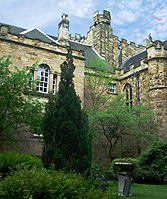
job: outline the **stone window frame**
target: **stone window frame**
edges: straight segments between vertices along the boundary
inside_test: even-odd
[[[112,82],[108,84],[108,93],[111,94],[118,94],[117,88],[118,86],[116,82]]]
[[[132,86],[128,83],[126,83],[124,89],[126,93],[126,100],[127,100],[126,104],[128,107],[130,103],[130,108],[132,108],[133,99],[132,94]]]
[[[57,90],[57,74],[53,74],[53,78],[52,87],[52,93],[54,96]]]
[[[29,85],[30,84],[28,88],[30,92],[31,90],[32,92],[32,86],[33,86],[32,82],[34,79],[34,70],[30,70],[31,76],[29,81]]]
[[[49,68],[51,67],[44,63],[40,63],[42,64],[39,64],[37,68],[33,70],[30,69],[30,71],[32,75],[29,81],[28,91],[32,92],[32,87],[34,87],[32,83],[31,82],[31,81],[36,80],[38,81],[35,83],[36,91],[38,91],[33,94],[37,95],[42,96],[47,98],[49,93],[53,95],[55,95],[58,90],[58,85],[60,78],[61,77],[57,74],[60,74],[56,71],[52,71],[51,68]],[[40,76],[39,67],[44,66],[45,64],[45,67],[48,67],[48,76],[47,76],[48,78],[46,84],[47,82],[47,86],[45,90],[39,90],[40,80],[41,79]],[[41,86],[42,88],[43,84]],[[44,91],[46,92],[43,92]],[[43,82],[44,83],[43,81],[42,84]]]
[[[37,75],[37,79],[39,82],[37,84],[37,92],[42,93],[48,93],[49,89],[49,83],[50,69],[48,65],[46,64],[40,64],[38,67]]]

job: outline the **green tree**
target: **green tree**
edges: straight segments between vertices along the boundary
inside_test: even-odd
[[[73,62],[72,54],[71,49],[68,49],[67,60],[61,66],[61,80],[59,84],[59,89],[57,98],[50,98],[49,102],[46,107],[46,111],[43,123],[42,124],[43,133],[44,141],[44,145],[42,159],[44,163],[45,167],[49,167],[52,162],[55,165],[56,169],[66,168],[68,169],[73,169],[79,172],[83,171],[91,166],[92,154],[92,137],[89,131],[88,124],[87,115],[81,110],[81,106],[79,98],[76,94],[74,87],[73,78],[74,77],[73,73],[75,69]]]
[[[136,139],[137,137],[145,139],[146,137],[152,140],[152,127],[155,127],[153,120],[154,117],[153,114],[147,107],[140,104],[139,106],[134,106],[130,109],[127,105],[124,94],[118,95],[114,95],[108,92],[110,85],[114,84],[113,68],[108,66],[104,60],[96,59],[98,60],[88,62],[87,68],[90,68],[86,71],[85,80],[85,108],[88,114],[89,118],[89,125],[93,132],[94,143],[95,141],[101,144],[110,161],[116,145],[120,142],[123,137],[128,136],[132,138],[132,139]],[[113,92],[113,93],[117,93],[117,89]]]
[[[90,113],[89,118],[90,124],[92,125],[95,130],[94,136],[97,141],[100,142],[103,147],[105,152],[109,159],[110,160],[111,160],[113,152],[118,142],[119,141],[124,137],[128,136],[135,140],[138,138],[149,141],[153,141],[156,137],[155,136],[152,132],[153,131],[152,127],[154,127],[154,116],[151,110],[141,104],[137,106],[132,106],[134,107],[130,108],[126,105],[126,101],[124,98],[124,94],[121,95],[121,94],[116,97],[112,99],[108,106],[92,115]]]
[[[35,129],[39,129],[41,120],[43,116],[42,111],[44,107],[43,104],[38,101],[38,99],[31,95],[33,86],[36,81],[31,81],[32,74],[30,70],[34,70],[35,64],[28,68],[19,69],[15,66],[14,71],[10,70],[10,66],[11,62],[10,62],[9,58],[2,57],[0,60],[0,148],[4,144],[11,146],[15,145],[13,144],[18,144],[18,140],[20,140],[23,134],[20,132],[24,132],[30,133]],[[31,91],[29,92],[30,87]]]
[[[109,86],[112,82],[114,79],[114,78],[112,74],[113,72],[113,68],[107,65],[107,62],[101,59],[100,59],[96,58],[98,59],[92,61],[90,60],[87,62],[86,67],[88,68],[85,73],[85,106],[84,108],[90,112],[91,110],[93,113],[103,108],[104,108],[108,101],[111,99],[112,95],[109,95],[108,92]]]

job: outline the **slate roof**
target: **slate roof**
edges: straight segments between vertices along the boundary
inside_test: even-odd
[[[86,58],[85,63],[86,67],[90,68],[94,67],[92,68],[96,68],[96,65],[95,67],[94,63],[96,63],[98,59],[103,59],[105,63],[105,68],[103,69],[109,70],[107,69],[111,69],[111,67],[109,63],[105,61],[105,59],[100,56],[92,46],[88,45],[73,41],[69,41],[69,46],[74,49],[79,50],[83,50],[84,52],[84,57]],[[89,64],[89,62],[92,62],[93,64]]]
[[[24,31],[19,33],[19,34],[23,34],[24,36],[29,38],[32,39],[39,39],[41,41],[49,43],[55,42],[56,44],[56,41],[54,39],[47,35],[43,32],[37,28],[32,28],[34,29],[26,30]]]
[[[32,28],[34,29],[27,30],[23,28],[18,27],[2,23],[0,23],[0,27],[1,25],[5,25],[9,27],[9,33],[17,35],[22,34],[24,34],[25,37],[32,39],[37,39],[44,42],[51,43],[55,42],[56,44],[58,38],[54,36],[48,35],[43,32],[37,28]],[[94,61],[95,61],[99,58],[101,58],[99,54],[94,50],[92,46],[86,45],[78,42],[72,41],[70,39],[69,44],[71,48],[78,50],[83,50],[85,58],[86,58],[85,63],[86,66],[89,67],[89,60]],[[123,69],[123,67],[125,71],[129,71],[130,69],[130,65],[134,64],[134,67],[138,67],[140,64],[140,62],[141,60],[146,58],[147,56],[147,50],[144,50],[144,51],[129,57],[128,58],[119,68],[119,69]],[[164,46],[167,47],[167,40],[163,42]],[[107,62],[107,68],[111,67],[110,66]]]
[[[163,42],[165,49],[167,46],[167,40]]]
[[[89,63],[89,60],[94,61],[95,61],[100,58],[100,56],[92,47],[92,46],[81,43],[74,41],[70,40],[69,42],[69,46],[73,49],[80,51],[80,50],[84,51],[85,63],[86,66],[89,67],[91,66],[87,63]],[[58,40],[58,38],[54,36],[48,35],[55,40]]]
[[[9,33],[17,35],[22,34],[26,37],[32,39],[37,39],[41,41],[49,43],[53,43],[53,42],[57,43],[58,38],[54,36],[48,35],[43,32],[37,28],[30,29],[26,29],[18,27],[15,26],[2,23],[0,23],[0,26],[4,25],[9,27]],[[100,57],[92,47],[92,46],[87,45],[79,43],[80,42],[70,41],[69,42],[69,46],[76,50],[83,50],[84,52],[84,57],[86,58],[85,63],[88,67],[88,60],[96,60]]]
[[[44,42],[50,43],[53,42],[57,42],[52,40],[54,39],[51,38],[43,32],[37,28],[30,29],[26,29],[22,28],[7,24],[1,23],[0,22],[0,26],[4,25],[9,27],[9,33],[16,35],[23,34],[24,34],[25,37],[32,39],[37,39]]]
[[[85,64],[87,67],[90,60],[92,61],[96,61],[99,57],[95,50],[92,48],[92,46],[87,45],[73,41],[69,41],[69,46],[74,49],[79,50],[83,50],[84,52],[84,57],[86,58],[85,63]]]
[[[125,71],[129,71],[130,69],[130,65],[132,65],[133,63],[134,67],[136,67],[140,66],[140,61],[146,58],[147,56],[147,50],[143,50],[145,51],[142,51],[139,53],[129,57],[128,58],[119,68],[119,69],[123,69],[123,67]]]
[[[26,29],[18,27],[12,25],[1,23],[0,22],[0,26],[4,25],[9,27],[9,33],[17,35],[21,32],[25,31]]]
[[[123,67],[125,71],[129,71],[130,69],[130,65],[134,64],[134,67],[136,67],[140,66],[140,61],[146,58],[147,56],[147,50],[143,50],[145,51],[142,51],[139,53],[129,57],[127,59],[119,68],[119,69],[123,69]],[[164,47],[167,48],[167,41],[166,39],[163,43]]]

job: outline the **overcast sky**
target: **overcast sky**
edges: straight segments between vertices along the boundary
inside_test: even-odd
[[[93,25],[93,14],[98,10],[102,14],[104,10],[110,11],[111,15],[111,26],[113,29],[113,34],[119,37],[119,39],[123,38],[128,40],[128,42],[132,41],[138,44],[143,44],[143,39],[148,38],[149,33],[151,33],[153,40],[160,40],[162,41],[167,40],[167,0],[0,0],[0,22],[9,24],[28,29],[36,27],[38,28],[47,34],[57,36],[58,24],[61,20],[61,16],[63,13],[67,14],[70,22],[70,28],[69,33],[73,36],[77,33],[81,34],[82,36],[86,36],[86,34],[89,30],[90,26]],[[153,17],[156,17],[162,20],[158,20]]]

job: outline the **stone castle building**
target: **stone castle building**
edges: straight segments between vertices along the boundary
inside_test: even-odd
[[[58,37],[54,36],[48,35],[37,28],[27,30],[22,28],[2,23],[0,23],[0,57],[10,55],[12,63],[11,70],[15,65],[21,68],[24,66],[30,66],[38,60],[39,67],[34,70],[34,79],[44,76],[43,82],[37,87],[37,92],[41,99],[47,101],[49,91],[56,93],[60,79],[60,64],[66,60],[67,46],[71,47],[74,60],[74,64],[76,67],[74,81],[76,91],[82,101],[82,105],[84,108],[84,86],[85,70],[90,67],[88,61],[89,60],[95,60],[99,58],[105,59],[111,67],[114,67],[114,75],[115,79],[112,83],[112,88],[110,94],[117,94],[125,92],[127,93],[127,97],[135,103],[143,102],[143,103],[147,102],[156,115],[156,120],[158,124],[158,130],[161,137],[167,137],[167,41],[154,41],[146,39],[144,40],[143,45],[136,46],[134,42],[127,43],[126,39],[119,40],[117,36],[113,35],[113,31],[110,24],[111,20],[110,12],[104,10],[102,15],[98,11],[94,13],[94,23],[90,28],[86,38],[77,33],[73,38],[69,33],[69,24],[68,15],[63,14],[60,22],[58,25]],[[40,156],[42,148],[38,138],[35,136],[31,135],[28,139],[30,146],[24,148],[24,151],[34,155]],[[44,70],[44,75],[40,72]]]

